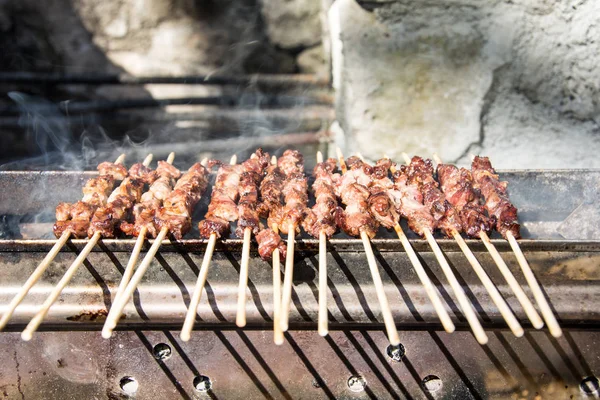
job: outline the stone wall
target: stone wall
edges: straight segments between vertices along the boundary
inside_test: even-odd
[[[465,0],[416,2],[407,0],[377,1],[338,0],[330,12],[330,20],[340,28],[340,50],[334,54],[341,62],[338,96],[338,118],[346,134],[343,144],[348,150],[359,149],[368,157],[377,158],[385,152],[397,158],[402,151],[424,155],[437,152],[446,160],[467,163],[472,152],[490,154],[498,166],[505,168],[600,167],[599,150],[600,74],[595,66],[600,62],[600,4],[596,1],[477,1]]]
[[[320,18],[320,2],[310,0],[127,0],[107,1],[85,0],[0,0],[0,44],[3,49],[0,59],[0,70],[46,70],[76,72],[88,71],[101,72],[124,70],[133,74],[209,74],[314,72],[322,70],[323,56],[319,54],[321,37]]]

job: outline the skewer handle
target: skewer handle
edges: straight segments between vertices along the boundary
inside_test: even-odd
[[[540,329],[545,325],[537,311],[529,299],[503,259],[496,248],[491,242],[488,236],[485,232],[480,232],[480,237],[504,278],[520,303],[534,328]]]
[[[122,153],[122,154],[118,156],[119,157],[115,160],[115,164],[122,164],[124,161],[126,157],[126,154]]]
[[[328,334],[328,321],[327,298],[327,238],[325,232],[320,232],[319,239],[319,300],[318,323],[318,334],[324,337]]]
[[[369,266],[374,283],[384,322],[388,338],[391,344],[395,346],[400,345],[400,340],[396,326],[394,322],[392,313],[386,296],[381,278],[368,235],[363,231],[361,231],[361,238],[363,243]]]
[[[99,240],[101,236],[100,232],[96,232],[92,237],[78,256],[68,269],[49,295],[39,311],[29,323],[21,335],[21,338],[25,341],[29,341],[49,311],[51,307],[58,298],[63,290],[69,282]]]
[[[4,328],[12,316],[16,308],[26,296],[31,288],[36,284],[50,264],[70,237],[71,233],[70,231],[64,231],[63,233],[43,260],[30,276],[9,304],[6,311],[0,320],[0,331]]]
[[[446,332],[451,333],[455,331],[455,326],[451,319],[438,294],[421,263],[416,253],[412,247],[401,227],[398,223],[394,228],[420,280],[423,285],[430,300]]]
[[[510,308],[504,299],[500,294],[498,290],[487,274],[466,243],[456,230],[452,234],[464,254],[487,291],[511,330],[516,337],[520,337],[524,335],[524,331]]]
[[[347,166],[345,162],[343,154],[340,148],[338,147],[337,146],[336,151],[340,164],[340,168],[342,172],[342,174],[345,174],[347,171]]]
[[[283,344],[284,338],[283,330],[281,328],[281,274],[280,253],[277,247],[272,254],[273,285],[273,316],[274,342],[277,346]],[[272,230],[277,234],[279,233],[277,224],[273,224]],[[276,165],[276,158],[275,163]]]
[[[462,310],[470,326],[477,341],[483,345],[488,342],[488,338],[479,321],[470,302],[467,298],[464,291],[455,276],[452,270],[432,234],[429,230],[424,230],[425,236],[454,292]]]
[[[238,290],[238,297],[236,321],[236,325],[241,328],[246,325],[246,291],[248,282],[250,250],[251,233],[252,233],[251,228],[245,228],[244,233],[242,255],[240,266],[240,274]]]
[[[281,314],[280,327],[285,333],[289,326],[289,313],[291,301],[291,295],[293,280],[294,258],[295,246],[295,242],[294,238],[295,234],[295,227],[290,224],[288,228],[287,250],[284,279],[282,301],[280,310]]]
[[[113,301],[116,302],[118,298],[122,295],[133,274],[135,266],[138,260],[146,237],[147,231],[147,227],[143,226],[140,231],[135,243],[133,250],[126,267],[121,280],[115,296]]]
[[[562,336],[562,331],[545,297],[534,274],[533,273],[518,243],[511,232],[507,232],[507,239],[517,259],[530,288],[541,311],[544,319],[552,336],[557,338]]]
[[[133,276],[120,297],[116,299],[106,319],[102,332],[102,336],[107,339],[112,336],[112,332],[116,326],[126,305],[153,259],[168,232],[168,228],[165,227],[161,229],[148,252],[138,267]]]
[[[167,163],[172,164],[174,162],[175,154],[174,152],[170,152],[166,160]]]
[[[190,340],[192,330],[194,325],[198,307],[203,291],[204,286],[206,282],[210,264],[216,243],[217,238],[216,234],[211,234],[207,246],[194,291],[188,309],[182,330],[179,337],[186,342]]]

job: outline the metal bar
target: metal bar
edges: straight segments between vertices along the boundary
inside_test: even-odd
[[[31,84],[37,85],[41,84],[58,85],[68,84],[103,85],[113,85],[117,84],[132,85],[161,84],[215,85],[249,85],[253,84],[283,87],[296,87],[300,86],[317,87],[328,87],[330,83],[327,79],[320,78],[314,75],[304,74],[263,74],[228,76],[209,75],[189,76],[156,76],[138,77],[122,74],[76,74],[54,73],[18,72],[5,72],[0,74],[0,83]]]
[[[61,102],[57,104],[29,104],[25,111],[21,106],[15,105],[0,107],[0,115],[12,115],[21,113],[54,114],[58,112],[66,114],[97,112],[112,112],[117,110],[147,108],[155,108],[176,105],[207,105],[223,107],[233,107],[238,106],[244,108],[275,107],[292,107],[312,105],[333,105],[333,97],[328,94],[316,94],[304,96],[297,96],[262,94],[253,95],[249,94],[244,96],[243,103],[239,96],[226,96],[188,97],[181,98],[159,99],[151,98],[111,100],[77,101]]]
[[[166,324],[183,323],[191,290],[204,254],[205,243],[197,247],[178,247],[174,245],[161,251],[152,261],[133,301],[127,304],[120,325],[148,323],[156,327]],[[528,252],[527,257],[562,324],[567,321],[573,326],[594,329],[600,326],[600,295],[596,270],[579,267],[594,262],[600,257],[600,247],[594,251],[576,253],[561,250]],[[125,251],[112,251],[107,240],[96,247],[102,249],[88,254],[86,268],[79,269],[61,295],[61,301],[51,309],[44,323],[55,324],[81,322],[102,324],[112,293],[116,292],[121,273],[131,253]],[[331,324],[374,324],[382,327],[383,321],[376,292],[362,251],[340,249],[332,240],[327,255],[329,288],[335,296],[328,306]],[[394,311],[394,319],[401,332],[405,326],[417,329],[438,329],[438,317],[423,287],[411,268],[408,256],[402,250],[381,252],[374,243],[375,256],[381,269],[384,290]],[[221,242],[215,250],[205,289],[207,298],[198,308],[199,326],[208,323],[235,323],[241,242],[232,247]],[[318,316],[318,241],[314,240],[311,249],[299,247],[296,253],[295,278],[289,326],[306,325],[316,329]],[[249,268],[251,300],[247,302],[247,325],[270,330],[273,300],[272,272],[269,263],[259,259],[253,245]],[[474,302],[485,326],[494,329],[507,329],[500,313],[460,250],[445,252],[466,292]],[[36,251],[20,252],[0,251],[0,314],[37,264],[45,256],[44,247]],[[64,270],[76,256],[75,247],[80,248],[80,243],[57,255],[54,264],[17,310],[7,326],[26,323],[38,309]],[[489,267],[494,264],[487,251],[473,251],[507,301],[526,330],[531,328],[524,312],[497,270]],[[422,251],[420,255],[424,265],[441,294],[444,307],[454,316],[456,305],[448,294],[450,289],[432,252]],[[519,271],[516,262],[509,262],[510,270]],[[456,324],[465,324],[454,317]]]

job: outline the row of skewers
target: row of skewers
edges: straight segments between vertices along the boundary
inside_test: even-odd
[[[513,333],[522,337],[523,328],[461,236],[481,239],[534,327],[540,329],[545,322],[554,337],[561,336],[561,330],[518,244],[519,232],[517,210],[508,198],[506,183],[499,180],[487,157],[474,157],[471,170],[443,163],[436,156],[437,172],[431,160],[405,156],[406,165],[396,165],[387,156],[370,165],[358,155],[345,159],[338,148],[338,158],[324,159],[319,151],[313,174],[314,207],[308,208],[308,180],[305,175],[303,157],[299,152],[287,149],[278,160],[259,149],[240,165],[234,155],[228,164],[206,159],[194,165],[184,174],[173,166],[174,154],[159,162],[155,170],[150,169],[151,155],[128,170],[123,166],[124,154],[113,163],[104,162],[98,166],[99,175],[89,180],[84,187],[82,200],[72,204],[62,203],[57,206],[54,232],[58,238],[56,244],[13,299],[0,320],[0,330],[5,326],[16,308],[70,238],[89,237],[89,241],[22,333],[23,340],[30,339],[79,267],[99,240],[124,235],[137,237],[135,246],[120,283],[102,331],[104,338],[110,337],[130,299],[168,234],[177,241],[190,231],[193,211],[208,186],[210,168],[218,167],[207,214],[198,226],[200,235],[207,240],[207,247],[180,336],[185,341],[190,339],[217,239],[229,236],[231,223],[237,221],[235,235],[243,239],[236,322],[240,328],[246,325],[246,295],[252,234],[257,240],[260,257],[272,261],[274,293],[274,342],[283,344],[283,332],[288,329],[293,277],[295,236],[302,230],[319,240],[319,297],[318,332],[327,336],[327,280],[326,241],[340,230],[351,236],[361,237],[390,343],[396,346],[400,341],[370,242],[381,225],[396,232],[445,330],[452,333],[455,327],[439,296],[399,223],[401,217],[406,218],[410,229],[427,240],[439,263],[478,342],[484,345],[488,339],[469,301],[433,236],[437,228],[446,236],[455,239]],[[494,228],[510,243],[544,319],[539,314],[488,237]],[[154,238],[153,244],[136,268],[146,238]],[[285,260],[284,281],[282,286],[280,263]],[[281,239],[280,232],[287,236],[287,244]],[[335,172],[339,160],[340,172]]]

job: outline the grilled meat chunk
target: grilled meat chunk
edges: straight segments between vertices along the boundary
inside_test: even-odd
[[[474,180],[474,187],[480,191],[485,200],[485,207],[489,215],[495,218],[496,229],[506,238],[507,233],[511,232],[515,238],[520,238],[520,227],[517,216],[517,209],[510,201],[507,192],[507,182],[499,181],[498,176],[492,167],[491,163],[487,157],[475,157],[473,161],[471,170]]]
[[[281,239],[281,237],[277,234],[270,228],[266,228],[261,230],[256,236],[256,239],[258,243],[258,248],[259,254],[263,260],[268,260],[272,259],[272,255],[275,249],[279,249],[280,259],[285,260],[287,249],[286,245]]]

